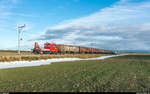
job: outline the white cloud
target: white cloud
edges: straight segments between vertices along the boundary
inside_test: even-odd
[[[149,18],[150,12],[149,13],[150,7],[150,1],[145,1],[137,3],[138,2],[131,2],[131,0],[120,0],[122,1],[116,3],[110,7],[104,8],[99,11],[87,16],[76,19],[69,20],[62,22],[58,25],[51,27],[40,36],[39,36],[34,39],[47,40],[60,40],[58,41],[63,40],[62,43],[76,45],[92,46],[94,47],[110,49],[115,49],[119,47],[119,49],[131,49],[129,50],[136,49],[150,49],[150,41],[149,43],[150,30],[149,26],[150,20],[150,16]]]

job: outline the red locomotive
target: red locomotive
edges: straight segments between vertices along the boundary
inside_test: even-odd
[[[44,43],[44,49],[41,48],[37,42],[35,42],[35,46],[33,50],[34,53],[39,54],[47,54],[58,53],[59,45],[50,43],[46,42],[48,43]]]
[[[46,53],[58,53],[59,45],[57,44],[52,44],[47,42],[47,43],[44,44],[44,49],[47,50]]]

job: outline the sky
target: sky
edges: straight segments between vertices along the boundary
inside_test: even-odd
[[[102,49],[119,50],[150,50],[150,8],[150,0],[0,0],[0,50],[17,50],[17,33],[17,25],[22,25],[26,24],[26,26],[23,30],[22,28],[21,37],[24,40],[21,40],[21,50],[29,50],[33,49],[35,41],[37,42],[43,47],[45,42],[72,45],[78,46],[93,47]]]

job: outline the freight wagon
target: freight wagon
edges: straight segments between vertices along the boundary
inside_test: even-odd
[[[69,45],[60,44],[59,47],[59,53],[60,53],[67,54],[65,53],[72,54],[79,53],[79,47],[75,46]]]

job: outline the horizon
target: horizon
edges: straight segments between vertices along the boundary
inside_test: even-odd
[[[150,50],[112,50],[113,51],[117,52],[117,53],[150,53]],[[18,50],[0,50],[0,51],[15,51],[18,52]],[[21,50],[21,51],[31,51],[31,50]],[[107,49],[104,49],[104,50],[107,50]],[[111,50],[111,49],[110,50]]]
[[[49,0],[45,1],[39,0],[0,0],[0,13],[1,11],[0,18],[0,44],[1,42],[0,50],[17,50],[17,25],[19,24],[21,25],[26,24],[26,27],[22,30],[21,37],[23,39],[21,42],[21,50],[29,50],[34,48],[34,42],[38,42],[40,46],[43,46],[45,42],[54,42],[58,44],[62,44],[80,46],[97,48],[101,49],[116,50],[150,50],[150,36],[149,38],[150,32],[150,11],[149,13],[150,7],[150,0],[108,0],[60,0],[62,1],[54,0]]]

